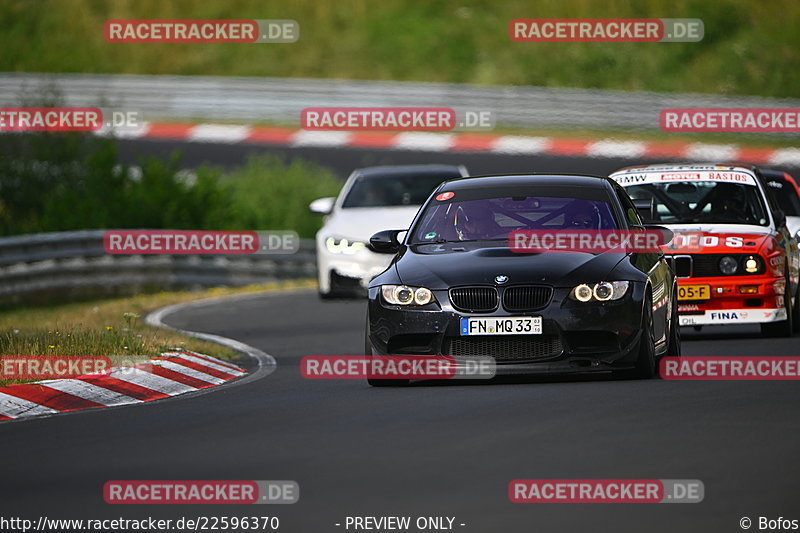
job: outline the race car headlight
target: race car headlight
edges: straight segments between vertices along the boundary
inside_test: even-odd
[[[382,295],[385,301],[393,305],[409,305],[413,304],[422,306],[431,303],[434,299],[433,293],[428,289],[424,287],[411,287],[403,285],[383,285],[381,288]]]
[[[621,281],[607,282],[601,281],[591,286],[588,284],[581,284],[572,289],[570,293],[570,298],[585,303],[593,300],[602,302],[621,299],[627,292],[629,285],[629,281]]]
[[[747,256],[744,261],[744,271],[750,274],[756,273],[760,270],[760,266],[759,259],[755,256]]]
[[[719,268],[722,273],[726,275],[731,275],[736,273],[739,266],[737,261],[734,257],[728,256],[723,256],[719,261]]]
[[[346,254],[351,255],[362,249],[366,248],[365,243],[357,241],[350,241],[345,238],[328,237],[325,241],[325,246],[328,251],[335,254]]]

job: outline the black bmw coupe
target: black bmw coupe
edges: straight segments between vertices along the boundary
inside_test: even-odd
[[[676,279],[659,248],[561,249],[557,237],[587,231],[604,236],[620,232],[632,234],[668,229],[643,226],[637,206],[617,183],[605,177],[581,175],[547,175],[534,174],[469,177],[443,182],[423,205],[408,230],[384,230],[371,237],[370,246],[374,251],[395,255],[389,267],[370,282],[365,340],[367,356],[406,355],[447,355],[456,360],[492,357],[498,373],[534,373],[617,372],[647,379],[656,375],[659,357],[680,354]],[[539,238],[553,249],[515,249],[515,237],[526,232]],[[369,384],[379,386],[406,384],[405,380],[372,379]]]

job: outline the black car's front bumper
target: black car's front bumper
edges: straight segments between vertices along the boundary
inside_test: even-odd
[[[568,298],[570,288],[555,288],[550,302],[544,308],[522,312],[508,312],[500,305],[497,310],[487,313],[466,313],[456,310],[451,304],[447,290],[433,290],[437,303],[420,308],[391,305],[384,301],[377,287],[369,288],[368,339],[373,355],[451,355],[457,357],[491,356],[496,360],[498,374],[523,373],[558,373],[604,371],[631,368],[637,359],[645,288],[644,284],[632,282],[625,296],[620,301],[581,303]],[[501,317],[506,316],[542,316],[542,333],[533,335],[477,335],[461,336],[459,319],[474,317]]]

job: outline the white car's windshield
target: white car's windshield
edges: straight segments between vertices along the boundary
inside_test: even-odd
[[[357,179],[347,194],[342,204],[342,208],[367,207],[381,207],[415,205],[422,205],[434,189],[442,182],[460,176],[438,173],[431,175],[388,174],[379,176],[361,177]]]

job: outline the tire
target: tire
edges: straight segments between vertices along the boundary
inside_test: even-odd
[[[786,320],[778,322],[761,323],[761,334],[768,337],[791,337],[795,327],[793,322],[800,319],[800,317],[794,315],[794,310],[796,306],[792,304],[792,299],[788,293],[790,286],[789,279],[787,270],[786,279],[786,288],[784,296],[784,306],[787,316]]]
[[[670,322],[670,327],[667,352],[663,355],[670,357],[681,357],[682,353],[681,344],[681,335],[680,330],[678,309],[677,290],[674,291],[673,303]]]
[[[638,349],[638,355],[635,367],[631,373],[631,376],[637,379],[653,379],[657,374],[657,365],[655,353],[655,335],[653,325],[653,319],[652,298],[649,292],[646,296],[642,315],[641,334]]]
[[[408,385],[411,381],[407,379],[379,379],[367,378],[368,384],[373,387],[399,387]],[[369,329],[368,326],[368,317],[365,326],[365,354],[370,360],[374,355],[373,349],[368,334]]]

